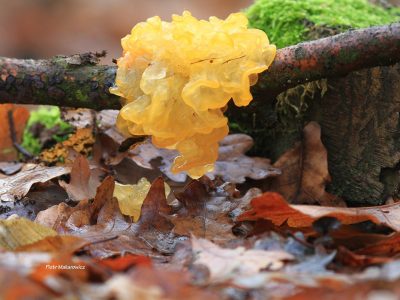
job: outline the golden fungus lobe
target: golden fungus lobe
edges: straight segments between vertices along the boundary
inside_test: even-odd
[[[209,21],[199,20],[192,16],[189,12],[185,11],[182,15],[173,15],[171,22],[165,22],[156,16],[136,25],[128,35],[122,39],[123,55],[119,60],[115,86],[109,90],[124,99],[124,105],[119,114],[117,125],[122,133],[134,135],[150,135],[155,146],[178,150],[179,154],[171,170],[175,172],[187,171],[191,177],[199,177],[212,169],[218,155],[218,141],[228,134],[227,120],[222,111],[231,98],[237,106],[247,106],[252,99],[249,87],[257,81],[257,74],[267,69],[274,59],[276,50],[274,45],[270,45],[267,36],[263,31],[247,28],[248,22],[244,14],[240,13],[231,14],[225,21],[211,16]]]

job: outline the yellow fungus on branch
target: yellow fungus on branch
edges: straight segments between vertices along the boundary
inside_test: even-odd
[[[232,98],[236,106],[247,106],[252,99],[249,87],[257,82],[257,74],[267,70],[276,55],[276,47],[269,44],[267,36],[262,30],[248,29],[248,21],[245,15],[241,13],[231,14],[225,21],[211,16],[208,21],[196,19],[186,10],[182,15],[172,15],[172,22],[165,22],[156,16],[136,25],[128,35],[122,39],[123,55],[119,60],[115,87],[109,89],[112,93],[122,97],[124,102],[117,121],[118,128],[126,135],[150,135],[155,146],[170,149],[176,149],[180,155],[176,158],[172,167],[172,172],[186,171],[194,179],[212,170],[218,155],[218,141],[228,134],[227,118],[223,114],[223,109]]]

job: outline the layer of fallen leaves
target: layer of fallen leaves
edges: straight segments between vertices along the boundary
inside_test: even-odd
[[[125,140],[115,129],[115,111],[100,112],[80,111],[64,111],[64,115],[78,130],[72,143],[61,150],[54,148],[53,159],[62,152],[71,162],[53,168],[42,164],[0,163],[0,195],[2,202],[0,209],[0,272],[1,297],[5,299],[50,299],[59,297],[73,299],[326,299],[395,299],[399,297],[400,262],[397,258],[400,252],[400,203],[374,207],[346,208],[342,200],[324,191],[330,180],[326,150],[320,139],[320,127],[312,122],[305,127],[303,139],[272,165],[268,159],[245,156],[254,142],[247,135],[231,135],[222,141],[215,171],[197,180],[189,180],[185,174],[173,175],[168,171],[175,153],[155,148],[149,141],[139,138]],[[96,140],[81,139],[83,130],[96,133]],[[92,156],[76,154],[89,147],[94,142]],[[250,181],[263,188],[248,187]]]

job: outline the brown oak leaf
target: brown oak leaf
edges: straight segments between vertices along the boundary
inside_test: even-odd
[[[319,125],[315,122],[311,122],[304,128],[303,135],[303,141],[297,143],[294,147],[285,153],[274,163],[273,167],[280,169],[282,174],[267,181],[267,190],[279,192],[286,199],[292,203],[303,204],[313,204],[318,203],[322,205],[339,206],[345,206],[345,203],[337,197],[325,191],[325,187],[331,180],[328,169],[327,151],[321,141],[321,130]]]

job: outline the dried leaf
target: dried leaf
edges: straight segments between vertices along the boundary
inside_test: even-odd
[[[369,255],[387,257],[392,257],[400,253],[400,233],[395,233],[382,240],[367,246],[363,248],[356,251],[357,254],[364,255]]]
[[[107,201],[111,201],[114,188],[114,181],[112,177],[108,176],[97,189],[95,197],[92,203],[88,203],[87,199],[80,202],[75,206],[71,207],[64,203],[57,205],[51,207],[38,213],[35,222],[57,230],[59,230],[65,226],[81,227],[85,225],[94,224],[101,209]]]
[[[330,300],[339,299],[374,299],[385,300],[398,299],[400,294],[400,290],[399,286],[400,280],[391,280],[384,283],[380,280],[367,280],[363,282],[351,282],[347,284],[335,285],[329,285],[329,278],[327,278],[325,282],[323,281],[317,286],[302,287],[301,292],[292,295],[285,298],[287,300],[315,300],[326,299]]]
[[[243,154],[252,147],[253,141],[251,137],[244,134],[233,134],[226,137],[220,142],[219,155],[218,159],[215,164],[215,168],[213,172],[206,173],[211,179],[217,176],[221,177],[225,181],[235,183],[243,183],[246,177],[254,179],[261,179],[276,176],[281,174],[280,170],[271,166],[269,159],[254,157],[249,157]],[[151,161],[159,157],[162,157],[162,165],[158,168],[169,178],[176,182],[185,182],[187,178],[185,173],[174,174],[170,171],[173,161],[177,154],[175,150],[159,149],[148,142],[137,146],[132,152],[131,159],[144,168],[152,168]]]
[[[110,296],[106,298],[111,298],[113,297],[120,300],[142,299],[145,300],[161,300],[163,297],[162,289],[157,286],[142,286],[133,281],[130,277],[126,276],[119,275],[113,277],[105,283],[104,288],[101,294],[95,292],[93,299],[100,297]]]
[[[24,196],[28,193],[32,185],[39,182],[45,182],[53,178],[66,174],[70,172],[70,168],[65,166],[55,167],[47,167],[39,165],[27,164],[23,168],[20,172],[16,174],[0,180],[0,200],[5,201],[14,201],[15,199],[19,199]]]
[[[223,282],[238,277],[255,275],[264,269],[273,270],[280,270],[284,265],[284,261],[294,260],[294,257],[290,254],[283,251],[269,251],[253,249],[247,250],[243,247],[239,247],[235,249],[225,249],[220,247],[205,239],[197,239],[192,236],[192,246],[195,257],[194,264],[201,264],[207,266],[210,272],[210,282],[214,283]]]
[[[19,162],[0,162],[0,172],[4,173],[6,175],[12,175],[20,171],[24,164]]]
[[[133,273],[131,277],[133,281],[141,285],[141,286],[156,287],[160,288],[163,294],[162,299],[171,299],[184,300],[188,299],[195,300],[217,300],[218,297],[207,291],[203,287],[199,287],[192,284],[191,275],[190,273],[184,270],[172,271],[147,267],[143,266],[139,266]]]
[[[149,191],[151,184],[147,179],[142,177],[137,184],[131,185],[125,185],[118,183],[116,183],[113,196],[117,198],[120,210],[122,214],[132,217],[135,223],[139,219],[142,205]],[[170,192],[169,186],[165,182],[165,192],[167,197]]]
[[[12,218],[5,220],[0,220],[0,247],[9,250],[15,250],[16,248],[31,244],[50,236],[55,236],[58,234],[53,230],[51,229],[23,218]]]
[[[390,257],[380,257],[364,255],[355,253],[349,250],[344,247],[339,247],[338,252],[335,260],[341,263],[347,267],[365,267],[371,265],[375,265],[384,263],[388,262],[392,260]]]
[[[87,242],[79,237],[66,235],[57,235],[55,236],[48,236],[43,239],[33,243],[21,246],[15,249],[15,251],[22,252],[50,252],[59,254],[61,253],[64,255],[69,255],[77,251],[86,245],[87,245]]]
[[[0,270],[0,277],[1,295],[2,299],[8,300],[27,299],[53,299],[54,294],[45,287],[38,283],[31,280],[22,274],[21,275],[20,269],[11,270],[7,268]]]
[[[52,260],[41,265],[36,266],[30,276],[34,281],[44,284],[47,282],[49,277],[54,279],[58,277],[75,281],[81,283],[87,282],[89,275],[89,271],[87,265],[83,261],[76,257],[72,257],[64,254],[64,255],[55,256]],[[68,290],[68,285],[61,287],[66,293]],[[58,289],[61,289],[59,286]]]
[[[331,207],[307,205],[291,205],[287,203],[281,195],[273,192],[267,192],[258,197],[254,198],[251,202],[252,209],[244,213],[238,217],[238,221],[254,220],[263,219],[273,222],[275,225],[280,226],[286,222],[291,227],[311,227],[314,221],[322,217],[333,217],[337,219],[343,224],[353,224],[367,221],[371,221],[377,224],[389,227],[396,231],[400,231],[400,203],[371,207],[359,207],[355,208],[337,207]]]
[[[163,253],[171,254],[179,237],[170,232],[174,225],[165,217],[171,213],[171,208],[166,202],[164,182],[161,177],[153,182],[149,191],[143,203],[140,217],[137,223],[132,224],[129,220],[125,219],[120,212],[117,201],[113,196],[114,182],[112,177],[107,177],[99,187],[93,203],[83,200],[74,207],[70,207],[64,203],[59,204],[39,213],[36,218],[36,222],[55,228],[57,231],[79,236],[91,243],[88,247],[89,251],[96,257],[104,257],[119,254],[123,252],[130,252],[134,254],[154,256],[154,248]]]
[[[153,182],[147,195],[143,203],[141,213],[138,224],[141,229],[150,229],[155,230],[159,229],[162,230],[166,228],[173,228],[172,224],[163,216],[171,214],[171,207],[167,203],[166,199],[165,184],[163,178],[158,178]]]
[[[170,271],[163,269],[156,269],[143,266],[139,266],[128,276],[115,276],[105,283],[105,293],[109,298],[114,297],[121,300],[139,299],[148,300],[156,300],[169,299],[184,300],[188,299],[193,300],[201,300],[205,299],[212,300],[216,300],[220,298],[205,290],[204,288],[195,286],[191,284],[190,275],[187,271],[183,270],[179,271]],[[98,298],[100,295],[98,294],[92,298]],[[101,296],[105,296],[103,290]]]
[[[205,185],[196,180],[192,180],[184,189],[183,191],[175,196],[181,202],[183,207],[169,219],[175,224],[174,231],[176,234],[189,236],[193,235],[209,239],[220,242],[230,240],[234,238],[232,231],[233,223],[232,219],[228,216],[229,212],[238,205],[236,199],[232,199],[224,195],[213,195],[207,191]]]
[[[96,189],[100,184],[100,180],[98,175],[91,171],[87,158],[81,155],[79,155],[74,161],[72,167],[70,176],[71,178],[69,183],[62,181],[59,182],[61,186],[65,189],[68,194],[69,198],[75,201],[80,201],[86,199],[93,199],[96,194]]]
[[[0,127],[0,161],[8,161],[17,159],[18,155],[17,151],[14,147],[10,132],[8,113],[12,110],[12,114],[15,132],[15,137],[17,142],[21,143],[23,132],[29,117],[29,112],[26,108],[22,106],[18,106],[11,104],[0,104],[0,120],[2,120],[2,124]]]
[[[302,143],[297,143],[294,148],[285,153],[274,163],[273,167],[280,169],[283,174],[268,181],[269,185],[268,190],[281,193],[289,202],[299,204],[303,203],[308,204],[313,204],[317,203],[328,206],[345,206],[343,201],[325,191],[325,187],[331,180],[328,169],[327,151],[320,139],[321,135],[320,126],[315,122],[311,122],[304,128],[303,135],[304,139]]]
[[[269,159],[256,157],[249,157],[244,154],[251,149],[254,143],[253,139],[249,136],[244,134],[231,134],[224,138],[220,143],[218,160],[216,161],[214,170],[206,175],[212,179],[217,176],[221,177],[225,182],[240,183],[244,183],[247,177],[256,180],[277,176],[281,174],[281,172],[278,168],[271,166]]]

